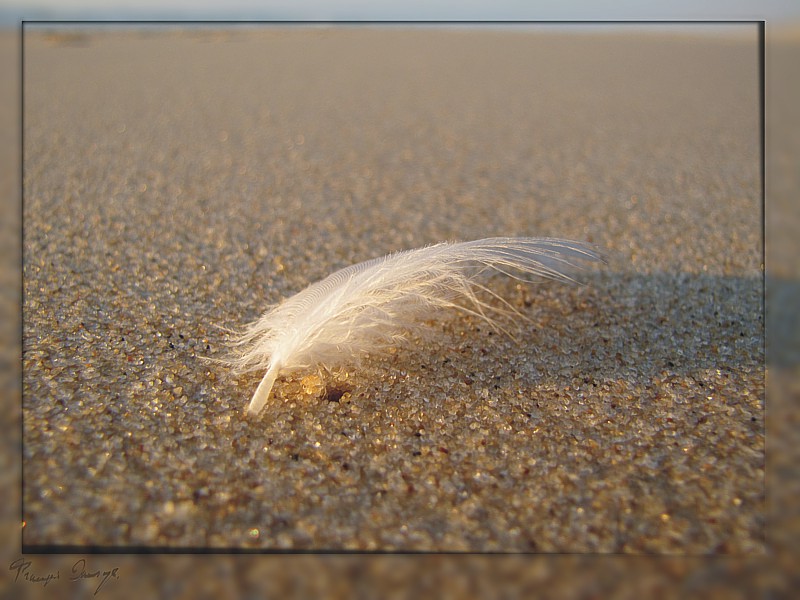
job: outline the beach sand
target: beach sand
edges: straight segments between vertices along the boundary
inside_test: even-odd
[[[68,32],[44,30],[26,32],[24,83],[23,545],[28,550],[71,547],[119,548],[670,553],[762,553],[765,549],[764,331],[758,51],[755,27],[737,26],[733,36],[567,33],[551,28],[470,29],[337,27]],[[261,374],[236,377],[211,359],[225,358],[230,334],[274,304],[342,266],[436,241],[508,235],[552,236],[589,241],[605,250],[609,264],[590,268],[581,286],[491,278],[489,284],[529,318],[503,322],[513,339],[464,314],[435,314],[428,323],[431,337],[320,376],[315,369],[278,379],[272,400],[258,420],[245,420],[244,410]]]

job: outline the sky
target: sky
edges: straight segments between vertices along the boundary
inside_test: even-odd
[[[290,0],[130,0],[0,0],[0,19],[7,24],[24,19],[60,20],[69,19],[131,19],[206,20],[221,19],[244,20],[575,20],[758,20],[800,22],[800,3],[796,0],[674,0],[668,3],[651,0],[552,0],[545,1],[525,0]]]

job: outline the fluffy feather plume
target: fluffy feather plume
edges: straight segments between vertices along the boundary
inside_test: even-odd
[[[446,243],[395,253],[344,268],[315,283],[266,312],[261,318],[249,325],[234,344],[241,352],[231,361],[238,372],[267,370],[247,409],[248,414],[255,415],[261,411],[280,372],[306,368],[319,364],[330,365],[398,343],[402,338],[402,329],[414,326],[416,320],[437,308],[455,307],[485,317],[484,309],[497,310],[477,298],[475,291],[481,289],[498,296],[476,281],[477,276],[489,268],[520,279],[520,274],[528,274],[540,278],[571,281],[570,272],[586,260],[603,260],[597,251],[584,243],[550,238],[489,238],[470,242]],[[466,300],[465,305],[454,303],[456,299]]]

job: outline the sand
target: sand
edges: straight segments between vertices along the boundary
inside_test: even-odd
[[[26,551],[67,548],[450,551],[747,554],[765,551],[764,330],[758,64],[755,29],[729,37],[572,34],[521,28],[492,30],[316,27],[90,32],[28,32],[25,45],[23,440],[23,541]],[[315,369],[281,378],[262,417],[249,422],[242,413],[261,375],[233,376],[223,365],[203,360],[225,358],[230,334],[274,303],[343,266],[390,252],[448,239],[471,239],[499,235],[540,235],[585,240],[604,248],[609,262],[584,274],[585,285],[523,284],[500,276],[488,282],[529,318],[504,322],[514,338],[496,334],[478,320],[458,313],[432,315],[429,338],[318,377]]]

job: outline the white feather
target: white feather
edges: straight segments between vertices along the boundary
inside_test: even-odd
[[[476,298],[475,290],[480,289],[490,291],[476,281],[477,275],[490,268],[520,279],[511,270],[551,279],[573,281],[569,274],[583,260],[602,260],[598,252],[584,243],[548,238],[491,238],[459,243],[441,243],[423,248],[399,252],[344,268],[313,284],[270,310],[250,325],[234,344],[241,351],[231,362],[238,372],[267,370],[254,394],[247,410],[248,414],[258,414],[264,406],[279,373],[322,364],[330,366],[399,342],[404,328],[414,327],[416,319],[435,308],[456,307],[485,317],[484,309],[499,310]],[[464,298],[472,309],[453,301]]]

